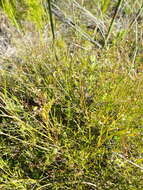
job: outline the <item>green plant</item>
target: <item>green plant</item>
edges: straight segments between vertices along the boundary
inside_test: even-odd
[[[143,107],[142,46],[140,33],[142,24],[136,20],[136,25],[133,24],[129,30],[124,29],[117,32],[115,28],[110,29],[110,35],[106,48],[97,48],[87,41],[79,37],[79,33],[71,31],[65,35],[64,31],[61,32],[61,25],[60,21],[56,21],[56,25],[51,25],[54,33],[55,28],[59,33],[54,39],[54,52],[50,36],[47,41],[42,37],[32,44],[32,36],[29,40],[22,41],[27,38],[21,32],[22,38],[14,39],[17,49],[17,57],[0,57],[5,65],[1,67],[0,84],[0,181],[0,189],[8,190],[19,189],[34,189],[38,190],[43,189],[82,189],[114,189],[137,190],[143,188],[142,179],[143,162],[142,155],[142,150],[143,118],[142,120]],[[48,16],[41,1],[27,1],[27,7],[24,14],[27,22],[40,24],[39,28],[43,27]],[[87,14],[91,18],[94,13],[94,3],[99,4],[100,11],[105,6],[102,21],[107,21],[107,18],[114,19],[110,14],[110,10],[115,4],[110,1],[110,7],[104,4],[99,1],[82,1],[82,4],[90,8],[93,13],[91,14],[84,8],[82,8]],[[142,2],[138,0],[134,6],[131,0],[126,6],[130,11],[135,11],[135,8],[131,10],[130,7],[136,6],[140,9]],[[94,31],[88,31],[85,26],[84,31],[92,37]],[[34,6],[39,2],[41,7],[34,10]],[[46,35],[51,36],[51,31],[48,30]],[[43,13],[46,14],[46,19],[42,17]],[[18,9],[13,15],[18,15]],[[40,12],[35,16],[35,10]],[[73,10],[64,10],[72,13]],[[111,22],[106,23],[111,27]],[[40,29],[42,36],[44,31]],[[116,23],[115,17],[113,22]],[[37,32],[37,28],[33,32]],[[29,33],[25,30],[25,34]],[[93,18],[96,19],[97,15]]]

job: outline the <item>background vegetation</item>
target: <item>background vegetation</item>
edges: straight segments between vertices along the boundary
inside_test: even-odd
[[[51,8],[47,6],[50,1],[32,0],[19,1],[13,0],[2,0],[1,5],[1,18],[5,25],[1,25],[1,35],[11,33],[10,46],[15,49],[13,56],[4,55],[0,57],[1,66],[0,87],[0,190],[17,190],[78,189],[91,189],[103,190],[107,189],[120,190],[139,190],[143,189],[142,175],[143,169],[143,58],[143,15],[142,11],[143,5],[141,0],[116,1],[106,0],[51,1]],[[55,18],[55,9],[57,13]]]

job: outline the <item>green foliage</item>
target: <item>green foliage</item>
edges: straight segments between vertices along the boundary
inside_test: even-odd
[[[7,14],[10,19],[19,30],[19,26],[16,19],[16,1],[14,0],[11,1],[7,0],[2,0],[2,7],[3,9]]]
[[[45,14],[45,11],[42,5],[42,1],[40,0],[25,0],[25,4],[27,5],[27,18],[30,22],[31,21],[36,24],[38,28],[42,28],[44,23],[43,24]]]
[[[61,189],[75,189],[79,190],[94,189],[102,190],[111,189],[139,190],[143,189],[142,176],[143,165],[142,150],[143,144],[142,140],[143,136],[143,88],[142,43],[140,33],[142,24],[137,19],[130,29],[124,29],[116,31],[114,27],[109,31],[110,35],[106,48],[96,48],[86,41],[80,38],[78,34],[70,31],[70,35],[60,31],[61,25],[57,22],[56,29],[59,30],[59,36],[54,38],[54,49],[50,38],[46,42],[44,37],[37,40],[32,44],[32,36],[29,43],[18,40],[18,55],[14,58],[3,58],[6,64],[1,68],[0,83],[0,181],[0,189],[7,190],[22,190],[33,189],[31,190],[50,189],[54,190]],[[44,27],[47,14],[40,1],[30,0],[25,1],[3,1],[3,7],[11,20],[17,23],[24,19],[23,16],[17,20],[17,17],[20,13],[16,6],[22,5],[22,15],[25,15],[25,20],[28,22],[36,24],[39,30]],[[108,18],[110,10],[115,4],[110,1],[110,6],[104,1],[93,1],[100,4],[101,9]],[[116,17],[110,17],[110,21],[106,24],[111,28],[112,22],[116,23]],[[53,15],[48,13],[50,18],[49,19],[54,34]],[[87,3],[93,11],[94,7],[92,3],[82,1],[83,5]],[[51,32],[47,30],[47,35],[50,36]],[[85,29],[88,34],[93,32]],[[128,8],[133,5],[127,4]],[[137,1],[140,8],[140,1]],[[119,3],[118,6],[116,10],[119,10]]]
[[[37,0],[32,0],[18,1],[18,2],[15,0],[10,1],[8,0],[2,0],[2,6],[4,10],[9,17],[11,21],[15,24],[18,29],[20,25],[21,27],[21,21],[29,21],[33,23],[37,28],[39,30],[43,29],[47,21],[47,13],[43,6],[44,2],[45,1]]]
[[[102,11],[104,14],[107,10],[109,6],[111,0],[103,0],[102,3]]]

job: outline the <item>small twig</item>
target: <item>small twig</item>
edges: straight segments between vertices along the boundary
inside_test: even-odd
[[[139,169],[143,170],[143,167],[138,165],[138,164],[135,163],[126,158],[122,155],[118,153],[113,153],[115,154],[126,161],[134,166],[138,167]]]
[[[74,43],[73,44],[73,45],[81,49],[88,51],[90,49],[85,48],[78,44]]]
[[[97,26],[98,27],[101,34],[104,40],[105,37],[105,34],[106,28],[103,22],[95,17],[91,12],[84,8],[85,7],[80,6],[80,4],[74,0],[73,1],[74,5],[82,11],[83,11],[83,14],[90,18],[93,22],[94,20],[94,22]]]
[[[90,186],[96,187],[98,186],[90,182],[83,182],[81,183],[86,184]],[[96,190],[96,189],[95,188],[95,190]]]
[[[64,23],[68,25],[81,34],[81,36],[82,36],[90,42],[95,45],[99,47],[100,48],[102,48],[102,46],[96,41],[89,36],[86,32],[82,31],[82,29],[70,19],[68,17],[67,19],[65,15],[58,6],[53,3],[52,4],[53,8],[52,9],[53,14],[57,17],[58,17],[59,20]]]

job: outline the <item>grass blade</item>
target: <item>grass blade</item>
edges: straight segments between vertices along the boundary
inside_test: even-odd
[[[110,2],[110,0],[104,0],[103,3],[102,8],[102,12],[105,13],[106,13],[107,8],[108,9]]]
[[[123,1],[124,0],[118,0],[118,3],[114,14],[111,21],[107,34],[104,45],[104,48],[107,44],[111,33],[115,20],[115,19],[118,13],[120,7]]]
[[[48,11],[49,15],[51,28],[53,39],[54,40],[55,39],[55,35],[54,26],[52,14],[51,4],[51,0],[47,0],[47,6],[48,4],[47,8],[48,6]]]
[[[141,13],[143,9],[143,3],[141,7],[142,8],[140,8],[135,17],[132,21],[129,26],[129,28],[133,28],[132,27],[141,14]]]

